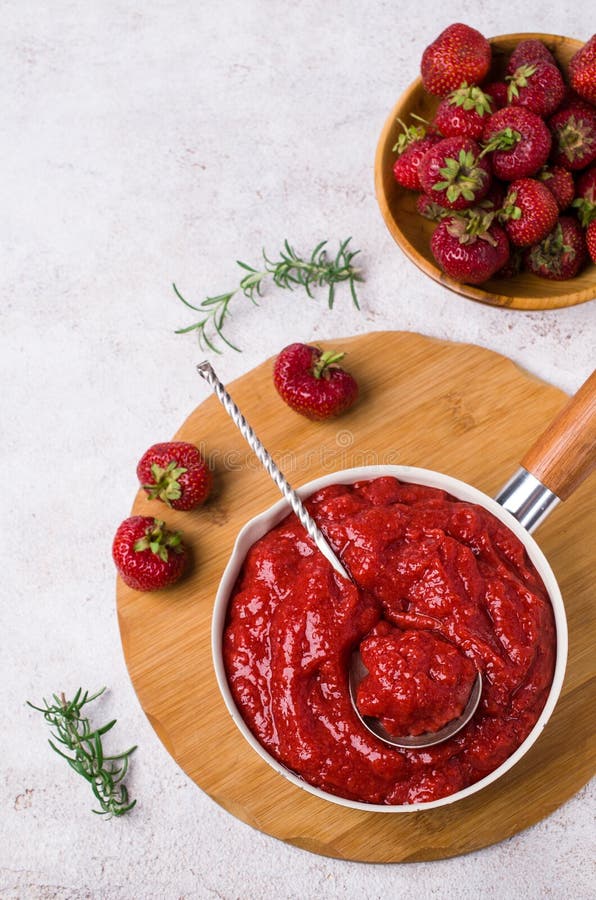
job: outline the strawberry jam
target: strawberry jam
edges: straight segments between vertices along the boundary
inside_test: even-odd
[[[306,505],[354,578],[354,584],[341,578],[314,546],[293,513],[256,542],[248,552],[230,602],[223,641],[224,662],[233,697],[250,730],[270,754],[315,787],[344,798],[378,804],[405,804],[435,800],[460,790],[486,776],[506,760],[529,734],[545,703],[553,676],[556,644],[554,618],[548,595],[521,542],[506,526],[480,506],[458,500],[442,491],[385,477],[349,485],[332,485],[312,495]],[[478,669],[484,678],[480,706],[470,723],[447,742],[421,750],[389,748],[365,729],[351,706],[348,685],[349,661],[355,648],[360,648],[370,674],[361,687],[360,703],[400,734],[434,730],[461,713]]]
[[[438,731],[463,713],[476,678],[476,668],[473,662],[454,645],[442,638],[434,631],[408,629],[404,631],[394,628],[384,620],[364,639],[359,648],[362,660],[369,674],[365,676],[358,687],[356,701],[360,715],[378,718],[387,732],[394,737],[415,736]]]

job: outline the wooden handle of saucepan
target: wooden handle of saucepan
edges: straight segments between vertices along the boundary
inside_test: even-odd
[[[530,472],[541,482],[562,500],[566,499],[596,467],[596,369],[574,396],[569,401],[551,424],[521,460],[521,465]]]

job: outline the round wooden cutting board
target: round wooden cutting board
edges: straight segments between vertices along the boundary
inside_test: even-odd
[[[134,592],[117,579],[117,607],[126,662],[141,705],[166,748],[196,784],[233,815],[268,834],[315,853],[357,861],[392,862],[430,860],[466,853],[505,839],[547,815],[578,791],[593,774],[596,707],[591,673],[594,654],[594,586],[596,515],[587,483],[539,528],[536,537],[559,580],[566,606],[570,637],[568,670],[561,698],[543,734],[520,762],[493,785],[464,800],[434,810],[393,814],[352,810],[310,795],[274,772],[244,741],[231,719],[217,690],[210,654],[211,611],[217,587],[239,529],[247,520],[279,500],[277,491],[214,396],[209,398],[191,414],[174,438],[196,443],[209,458],[215,474],[215,491],[205,506],[193,512],[174,512],[138,492],[132,512],[159,516],[183,532],[193,554],[187,575],[173,587],[156,593]],[[347,350],[346,365],[361,384],[361,398],[352,410],[337,420],[314,424],[289,410],[273,390],[270,360],[229,385],[231,394],[295,487],[329,472],[357,465],[384,463],[412,465],[441,470],[494,495],[516,468],[518,460],[567,399],[564,393],[535,379],[502,356],[475,346],[442,342],[414,334],[384,332],[325,343],[325,347]]]

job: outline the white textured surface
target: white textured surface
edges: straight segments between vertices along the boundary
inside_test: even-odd
[[[216,365],[227,382],[293,340],[332,337],[388,327],[489,346],[567,391],[575,390],[593,365],[596,304],[543,313],[496,310],[464,300],[423,277],[394,246],[380,218],[373,195],[372,164],[377,135],[396,97],[414,77],[422,48],[453,20],[465,21],[488,34],[541,30],[586,39],[590,34],[580,5],[566,0],[527,0],[517,8],[466,0],[454,9],[426,0],[281,3],[276,0],[156,0],[150,2],[3,1],[0,46],[3,92],[2,329],[4,520],[3,674],[0,701],[7,716],[2,731],[0,890],[1,897],[116,898],[300,898],[305,897],[588,898],[594,885],[593,789],[587,788],[546,820],[504,843],[458,859],[422,864],[372,866],[324,859],[282,844],[242,824],[211,801],[171,761],[141,711],[125,669],[117,628],[110,544],[114,528],[128,513],[135,489],[134,466],[148,444],[171,435],[207,392],[193,370],[201,355],[192,336],[175,336],[172,330],[193,320],[170,292],[173,279],[193,301],[234,286],[236,257],[256,262],[261,245],[274,252],[284,236],[306,251],[317,239],[353,236],[367,274],[359,315],[341,292],[333,312],[296,294],[268,293],[259,311],[240,301],[231,331],[246,349],[241,356],[228,351]],[[45,747],[45,725],[23,702],[55,690],[105,684],[112,688],[98,712],[119,717],[114,743],[139,743],[129,784],[139,806],[130,816],[109,823],[91,815],[88,787]]]

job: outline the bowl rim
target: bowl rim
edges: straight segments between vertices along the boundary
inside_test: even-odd
[[[220,580],[213,607],[211,634],[211,653],[217,683],[226,707],[234,723],[246,741],[274,771],[308,793],[338,805],[368,812],[406,813],[436,808],[454,803],[482,790],[503,776],[524,756],[539,737],[555,709],[564,681],[568,650],[568,636],[566,614],[559,586],[551,567],[536,541],[516,519],[495,500],[478,489],[456,478],[429,469],[389,465],[361,466],[329,473],[306,483],[296,490],[302,499],[330,484],[345,484],[387,476],[444,490],[461,500],[480,504],[510,528],[523,543],[530,558],[542,578],[553,607],[556,633],[556,650],[555,669],[548,697],[537,721],[524,741],[502,764],[482,779],[453,794],[431,801],[394,805],[365,803],[337,796],[312,785],[274,758],[259,742],[247,726],[233,698],[226,676],[221,645],[229,598],[249,548],[260,537],[281,521],[290,511],[284,498],[246,522],[238,534],[228,562]]]
[[[462,296],[494,306],[534,310],[562,308],[587,302],[596,298],[596,276],[593,289],[590,285],[572,293],[560,293],[549,296],[547,304],[543,295],[517,297],[486,290],[482,286],[466,284],[457,281],[446,274],[432,261],[428,259],[414,247],[398,224],[393,214],[384,189],[384,170],[383,159],[388,141],[402,107],[414,93],[422,88],[422,82],[419,75],[405,89],[397,99],[385,121],[377,142],[374,163],[374,184],[377,203],[386,226],[396,244],[417,268],[442,286]],[[563,41],[579,49],[585,44],[582,40],[555,34],[529,32],[499,35],[488,38],[490,44],[498,46],[499,42],[535,39],[559,43]],[[563,286],[571,282],[548,282],[551,286],[559,284]]]

